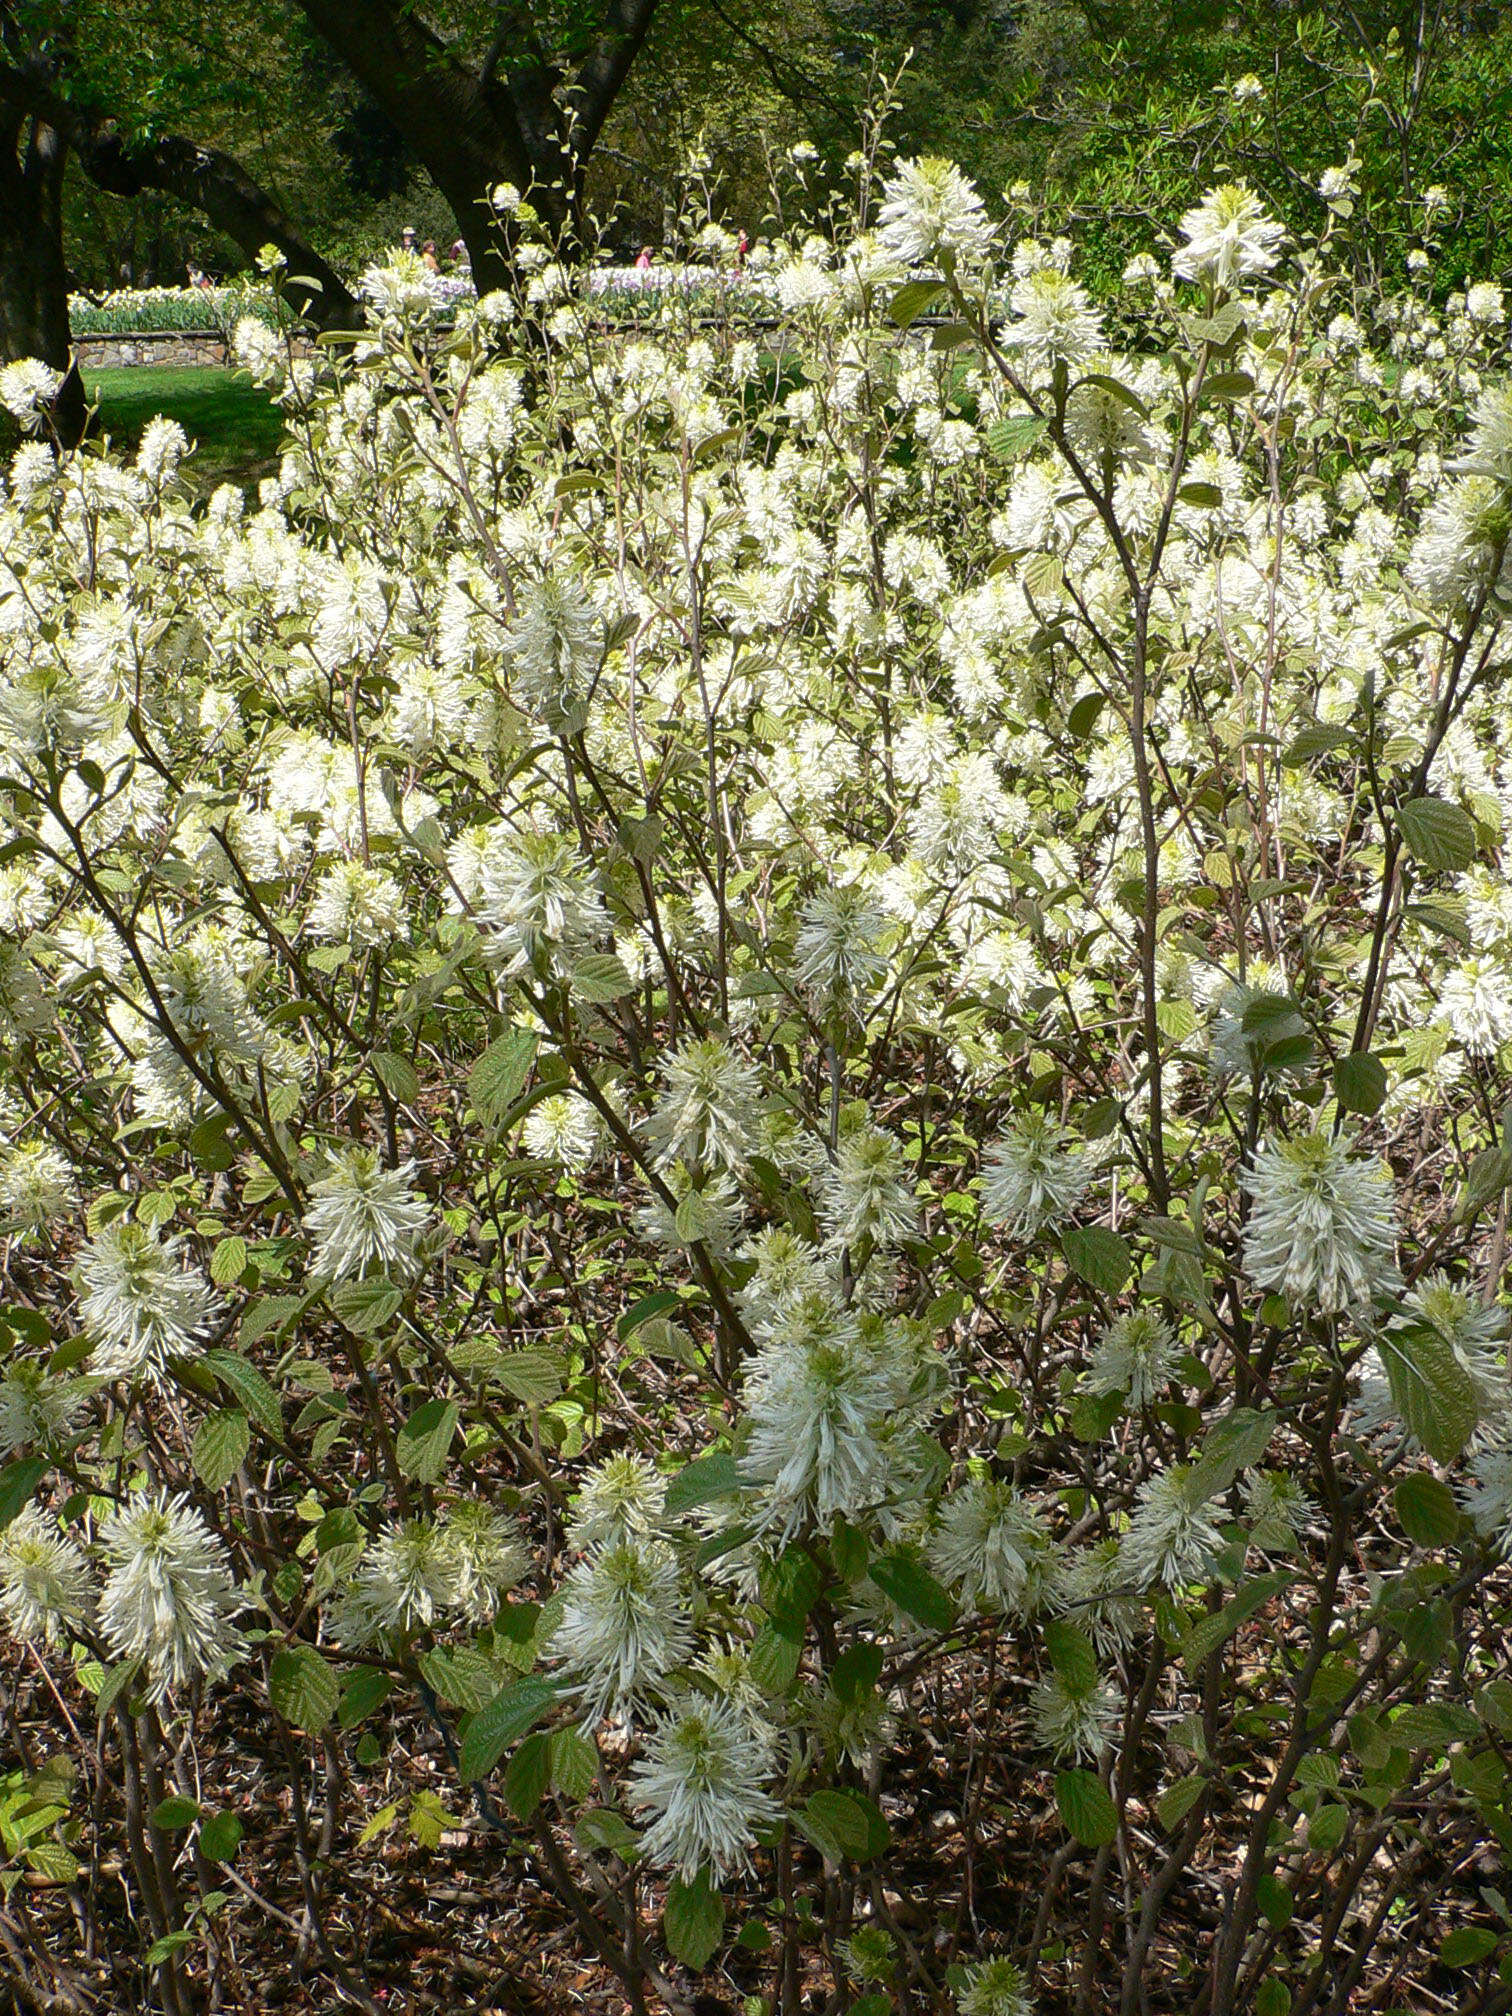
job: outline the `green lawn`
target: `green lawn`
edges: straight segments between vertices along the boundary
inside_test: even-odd
[[[88,398],[99,406],[94,428],[111,436],[118,448],[134,448],[147,421],[161,413],[177,420],[198,448],[189,469],[196,486],[207,490],[226,480],[249,486],[276,468],[283,416],[245,374],[222,367],[137,367],[106,368],[84,374]]]

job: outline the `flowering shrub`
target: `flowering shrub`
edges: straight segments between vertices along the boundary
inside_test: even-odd
[[[712,1967],[788,2012],[816,1985],[830,2009],[1348,2011],[1449,1994],[1460,1967],[1489,2008],[1505,1943],[1512,1425],[1502,1302],[1511,1165],[1512,903],[1504,873],[1512,414],[1497,290],[1448,305],[1349,293],[1319,239],[1288,244],[1251,190],[1220,187],[1132,270],[1115,332],[1061,243],[1011,242],[954,168],[921,160],[871,189],[836,234],[768,248],[781,355],[742,324],[613,341],[528,258],[532,336],[501,294],[441,316],[405,264],[366,276],[372,331],[350,354],[291,360],[266,329],[240,337],[289,414],[288,452],[253,510],[232,487],[192,504],[173,422],[149,428],[134,464],[23,446],[3,500],[2,1210],[8,1234],[0,1594],[32,1745],[89,1776],[88,1824],[54,1795],[34,1866],[63,1884],[119,1836],[163,2007],[184,2009],[225,1966],[246,1894],[236,1772],[283,1775],[296,1836],[288,1902],[341,1994],[365,1997],[330,1860],[405,1824],[433,1851],[448,1815],[555,1892],[580,1951],[633,2006],[691,2006],[686,1970]],[[271,1740],[235,1750],[239,1698]],[[443,1776],[407,1777],[396,1731]]]

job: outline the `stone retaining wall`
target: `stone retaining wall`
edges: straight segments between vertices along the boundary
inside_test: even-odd
[[[73,339],[81,362],[86,370],[137,365],[176,366],[224,365],[228,359],[228,344],[219,330],[172,330],[123,334],[81,334]]]

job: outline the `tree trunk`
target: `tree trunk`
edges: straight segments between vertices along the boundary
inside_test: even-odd
[[[68,147],[57,129],[39,117],[0,116],[0,363],[34,356],[63,374],[63,384],[53,403],[53,422],[61,438],[71,446],[82,434],[86,416],[83,384],[72,349],[68,301],[68,281],[62,242],[62,185]]]

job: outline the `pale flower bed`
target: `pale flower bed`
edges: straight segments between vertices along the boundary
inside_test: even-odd
[[[524,263],[535,334],[503,295],[460,305],[450,327],[408,265],[369,273],[370,339],[292,366],[266,327],[241,339],[290,418],[279,477],[194,504],[173,423],[153,424],[133,465],[23,445],[0,509],[0,1007],[7,1254],[0,1597],[51,1808],[13,1855],[82,1895],[86,1860],[122,1839],[160,2005],[197,2007],[253,1905],[218,1869],[258,1868],[221,1716],[238,1693],[279,1736],[309,1857],[288,1900],[335,1995],[367,1995],[332,1908],[365,1815],[436,1850],[441,1802],[386,1751],[397,1726],[433,1743],[454,1816],[558,1892],[582,1954],[632,2007],[692,2005],[686,1965],[794,2013],[815,1983],[831,2009],[1349,2011],[1499,1994],[1512,1690],[1504,1671],[1512,1454],[1505,1316],[1512,893],[1505,876],[1512,433],[1501,298],[1352,297],[1319,243],[1291,245],[1251,191],[1220,188],[1132,269],[1117,312],[1086,297],[1067,243],[1014,242],[953,167],[918,161],[866,194],[876,230],[762,247],[781,342],[740,323],[611,342],[546,248]],[[0,378],[5,404],[34,422],[48,382],[24,365]]]

